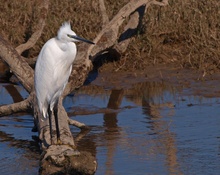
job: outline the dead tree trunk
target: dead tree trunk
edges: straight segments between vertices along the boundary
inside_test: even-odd
[[[22,84],[26,90],[30,93],[30,96],[24,101],[0,107],[0,116],[7,115],[16,112],[23,111],[29,109],[33,109],[35,122],[39,135],[40,143],[42,151],[40,171],[41,174],[87,174],[94,174],[97,167],[96,159],[90,154],[86,152],[78,152],[72,135],[69,128],[69,123],[73,124],[80,128],[85,128],[85,125],[76,121],[71,121],[70,123],[66,112],[62,104],[62,99],[71,92],[83,84],[89,72],[92,68],[92,63],[90,59],[94,60],[101,57],[107,53],[111,53],[110,50],[114,49],[119,55],[125,52],[131,37],[135,34],[138,27],[145,12],[149,6],[154,4],[164,6],[168,4],[168,0],[157,1],[155,0],[132,0],[119,11],[110,22],[105,11],[104,1],[100,0],[100,7],[103,19],[103,27],[94,40],[95,44],[90,46],[83,44],[79,46],[76,60],[73,66],[73,70],[68,83],[60,100],[59,101],[58,113],[61,135],[61,140],[64,145],[50,145],[50,138],[48,121],[41,120],[41,115],[39,114],[35,97],[34,86],[33,79],[34,81],[34,71],[20,55],[24,51],[32,47],[40,36],[45,24],[46,16],[48,9],[49,0],[41,0],[41,17],[39,21],[37,30],[27,42],[17,47],[16,50],[9,45],[4,39],[0,38],[0,48],[1,46],[0,56],[9,66],[11,70]],[[127,25],[125,25],[124,30],[120,35],[119,28],[126,19],[129,19]]]

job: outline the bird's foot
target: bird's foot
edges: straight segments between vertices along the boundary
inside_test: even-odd
[[[63,144],[61,140],[60,141],[60,137],[59,139],[58,137],[56,145],[62,145]]]

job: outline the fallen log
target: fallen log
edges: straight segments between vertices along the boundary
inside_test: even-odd
[[[87,152],[81,152],[77,151],[77,147],[69,127],[69,123],[73,123],[78,127],[82,129],[87,128],[84,124],[77,122],[70,121],[62,104],[62,99],[67,95],[78,87],[82,86],[89,73],[92,68],[92,64],[90,60],[95,60],[101,56],[101,59],[106,52],[111,54],[110,50],[114,49],[120,55],[125,52],[132,36],[136,33],[136,30],[139,25],[144,12],[152,4],[163,6],[168,4],[168,0],[157,1],[155,0],[133,0],[126,4],[110,22],[108,19],[105,12],[104,1],[100,0],[101,4],[100,7],[103,15],[103,22],[105,24],[100,32],[94,40],[98,45],[92,46],[81,44],[78,49],[78,53],[69,82],[66,87],[62,96],[59,101],[58,112],[59,110],[59,129],[60,127],[62,145],[51,145],[48,119],[42,119],[42,117],[38,111],[33,84],[33,70],[24,59],[19,54],[25,50],[33,46],[35,42],[33,38],[38,39],[44,27],[38,27],[38,31],[34,33],[33,37],[25,44],[15,49],[11,47],[9,43],[2,38],[0,38],[0,45],[1,47],[0,56],[9,66],[11,70],[30,94],[27,100],[21,101],[19,105],[13,104],[6,106],[7,110],[3,111],[0,115],[4,115],[31,108],[33,109],[35,127],[39,134],[40,146],[42,151],[40,163],[40,174],[46,175],[55,174],[94,174],[97,167],[97,163],[94,156]],[[44,20],[47,13],[49,0],[42,1],[42,6],[40,6],[43,10],[41,21],[39,21],[39,25],[45,24]],[[129,19],[121,35],[119,33],[119,28],[128,17]],[[54,121],[52,127],[55,128]],[[21,104],[21,108],[17,107]],[[4,105],[0,109],[1,112]],[[121,39],[118,40],[119,35]]]

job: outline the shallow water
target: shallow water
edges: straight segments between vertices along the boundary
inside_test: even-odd
[[[205,98],[201,96],[191,96],[183,95],[191,89],[181,89],[174,87],[162,82],[158,83],[154,82],[138,83],[130,89],[107,89],[90,85],[82,88],[73,95],[68,96],[64,101],[64,105],[70,117],[86,124],[93,129],[77,142],[78,149],[89,151],[97,158],[98,166],[96,175],[126,175],[130,174],[141,175],[190,174],[218,175],[220,171],[220,98]],[[33,125],[32,116],[27,114],[15,114],[10,116],[0,117],[0,174],[6,175],[17,174],[38,174],[39,149],[35,141],[36,133],[30,132]],[[6,87],[14,88],[22,94],[19,98],[24,98],[29,95],[19,86],[9,85],[3,82],[0,86],[0,106],[4,103],[11,103],[18,98],[15,92],[11,98],[10,92]],[[78,129],[71,126],[71,129],[75,137],[80,138]]]

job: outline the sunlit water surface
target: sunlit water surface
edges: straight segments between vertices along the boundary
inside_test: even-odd
[[[91,131],[85,136],[77,142],[78,149],[91,152],[96,157],[98,164],[96,175],[158,175],[175,174],[196,175],[200,174],[209,175],[220,175],[220,98],[205,98],[201,96],[189,96],[183,95],[188,89],[178,89],[163,83],[157,83],[153,82],[136,84],[133,88],[127,90],[119,89],[104,89],[100,87],[90,87],[82,88],[73,95],[68,96],[63,103],[70,117],[86,124],[91,127]],[[33,120],[31,115],[25,114],[15,114],[0,118],[0,174],[5,175],[11,175],[38,174],[40,152],[35,139],[37,133],[30,132],[33,126]],[[17,98],[16,93],[12,95],[13,88],[22,94],[20,98],[24,98],[29,95],[19,86],[4,84],[0,84],[0,105],[12,103]],[[80,131],[71,125],[72,134],[76,137]],[[9,86],[12,90],[8,90]]]

